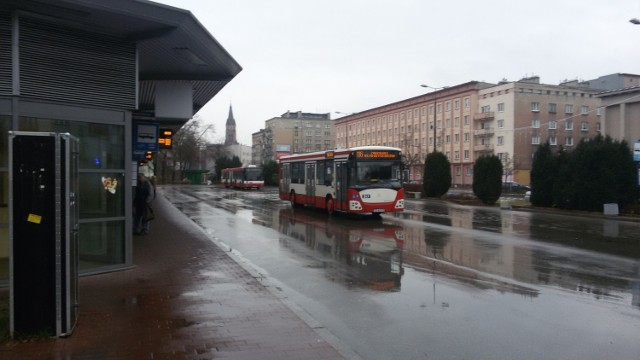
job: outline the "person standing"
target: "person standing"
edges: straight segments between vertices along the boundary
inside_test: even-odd
[[[149,233],[149,223],[150,219],[149,215],[151,202],[153,201],[155,192],[151,183],[148,178],[141,173],[139,173],[134,198],[134,208],[135,212],[134,221],[134,234],[139,235],[145,235]]]

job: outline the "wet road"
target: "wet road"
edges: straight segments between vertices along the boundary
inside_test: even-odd
[[[213,238],[233,249],[273,282],[288,299],[303,309],[361,357],[367,359],[542,359],[640,359],[640,223],[457,205],[441,201],[407,200],[406,212],[377,219],[356,219],[339,216],[331,217],[309,209],[291,209],[288,203],[278,200],[276,190],[238,191],[212,187],[162,186],[163,194]]]

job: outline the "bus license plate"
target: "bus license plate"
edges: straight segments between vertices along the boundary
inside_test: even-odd
[[[373,208],[372,213],[383,213],[386,211],[383,209],[374,209]]]

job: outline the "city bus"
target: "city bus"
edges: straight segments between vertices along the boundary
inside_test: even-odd
[[[390,212],[399,212],[404,210],[404,192],[401,181],[402,167],[401,152],[399,148],[375,146],[358,147],[284,156],[279,159],[279,199],[290,201],[293,208],[306,205],[326,210],[330,215],[336,211],[351,214],[374,215]]]
[[[222,170],[221,175],[221,180],[225,188],[250,189],[254,188],[259,189],[264,186],[263,169],[254,165],[250,165],[243,167],[227,168]]]

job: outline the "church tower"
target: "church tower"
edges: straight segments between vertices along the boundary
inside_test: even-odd
[[[225,142],[224,145],[234,145],[238,144],[236,136],[236,125],[234,117],[233,118],[232,106],[230,105],[228,118],[226,122]]]

